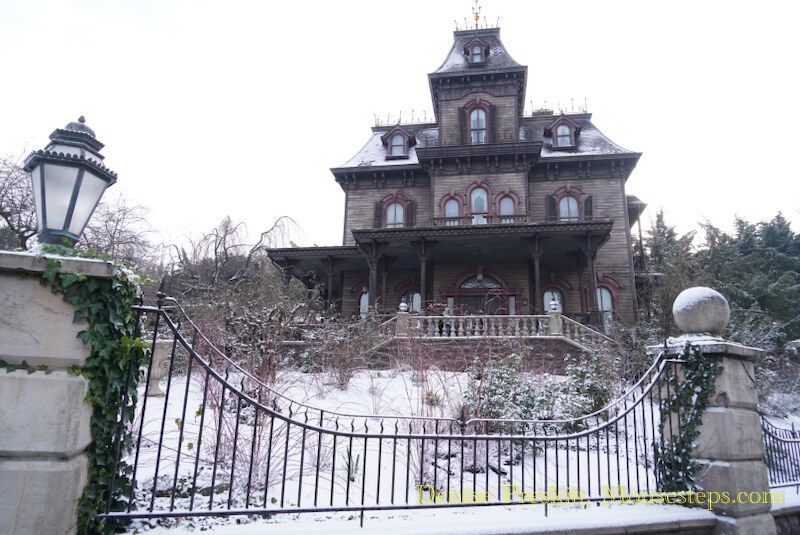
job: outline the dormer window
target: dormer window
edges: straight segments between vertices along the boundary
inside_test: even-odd
[[[544,129],[544,135],[553,139],[552,148],[555,150],[561,150],[574,149],[577,145],[577,139],[581,129],[580,125],[563,114]]]
[[[381,142],[386,148],[386,160],[399,159],[407,159],[409,156],[409,149],[416,144],[415,136],[401,126],[398,125],[393,128],[381,136]]]
[[[487,59],[489,52],[489,44],[477,37],[467,43],[464,47],[464,53],[467,57],[469,66],[482,66],[486,64]]]

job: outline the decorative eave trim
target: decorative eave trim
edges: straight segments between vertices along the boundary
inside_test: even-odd
[[[548,222],[511,225],[480,225],[417,227],[408,227],[389,229],[385,228],[377,229],[356,229],[351,232],[356,241],[368,241],[378,239],[389,239],[406,240],[410,238],[444,237],[451,236],[506,235],[532,235],[547,233],[562,233],[605,234],[611,231],[613,227],[613,220],[600,220],[569,222]]]
[[[90,168],[102,177],[109,182],[109,186],[114,184],[117,180],[118,175],[100,163],[93,159],[87,158],[82,155],[65,154],[60,152],[58,153],[45,150],[37,150],[28,155],[23,165],[24,170],[30,172],[40,161],[44,161],[64,163],[72,166],[81,167],[81,166]]]
[[[356,246],[323,246],[320,247],[273,248],[267,249],[268,257],[272,260],[295,258],[324,257],[358,257],[362,256],[361,250]]]

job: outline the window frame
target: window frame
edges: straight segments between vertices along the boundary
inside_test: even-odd
[[[581,188],[569,185],[567,185],[553,192],[555,215],[555,222],[576,222],[584,220],[584,194]],[[571,198],[576,202],[577,217],[562,217],[561,210],[561,203],[566,198]]]
[[[489,220],[492,215],[494,215],[494,207],[493,202],[495,198],[494,191],[488,183],[481,181],[470,184],[466,191],[466,211],[465,215],[469,217],[469,221],[470,225],[480,225],[489,224]],[[474,212],[472,205],[472,193],[477,189],[483,189],[486,193],[486,212]],[[475,216],[483,216],[483,222],[477,223],[475,221]]]
[[[465,207],[464,199],[459,195],[451,191],[440,199],[440,212],[445,221],[445,226],[458,226],[462,224],[462,218],[464,217]],[[451,201],[456,201],[458,208],[458,215],[453,217],[447,216],[446,207],[447,203]]]
[[[396,192],[384,196],[380,201],[382,210],[381,221],[381,228],[407,228],[413,225],[408,225],[409,219],[409,206],[413,200],[406,195],[400,192]],[[403,212],[402,224],[393,223],[390,227],[389,225],[389,208],[394,204],[401,205]]]
[[[475,98],[463,104],[462,111],[463,131],[462,136],[464,136],[463,142],[467,145],[484,145],[496,142],[494,131],[496,118],[494,113],[495,107],[492,103],[481,98]],[[484,117],[484,127],[473,128],[472,123],[473,113],[479,110],[483,111]],[[483,133],[483,142],[473,143],[473,132],[479,132]]]
[[[385,158],[386,160],[409,159],[411,147],[416,144],[416,139],[414,135],[400,125],[397,125],[384,133],[380,138],[386,152]],[[393,154],[393,147],[400,146],[394,142],[397,136],[401,136],[403,140],[401,154]]]
[[[495,212],[501,224],[505,224],[516,223],[519,212],[520,200],[518,195],[514,192],[508,189],[496,194],[495,203]],[[501,206],[504,199],[511,199],[514,212],[511,214],[502,214]]]

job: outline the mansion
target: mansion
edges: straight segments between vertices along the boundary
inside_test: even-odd
[[[330,171],[345,193],[343,242],[341,246],[270,249],[269,257],[285,274],[315,288],[345,317],[368,312],[393,313],[404,299],[413,313],[432,309],[438,314],[531,315],[556,309],[583,323],[598,324],[614,314],[627,324],[635,321],[637,311],[635,269],[631,246],[631,227],[646,205],[626,193],[626,182],[641,156],[612,142],[595,127],[590,113],[556,113],[545,109],[523,114],[528,68],[517,63],[503,46],[498,27],[454,32],[454,43],[440,67],[428,77],[436,122],[374,127],[365,145],[349,160]]]

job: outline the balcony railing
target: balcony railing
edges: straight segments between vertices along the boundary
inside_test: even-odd
[[[437,217],[433,218],[433,222],[434,226],[464,226],[490,224],[517,224],[521,223],[534,222],[532,218],[525,214],[513,215],[497,215],[475,214],[475,215],[452,217]]]

